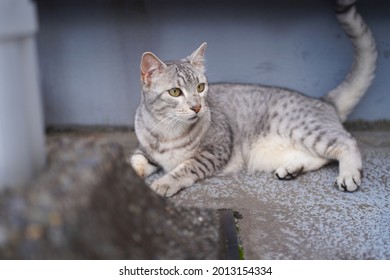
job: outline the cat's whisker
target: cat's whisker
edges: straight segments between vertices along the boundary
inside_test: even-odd
[[[180,122],[181,118],[180,116],[175,116],[167,128],[166,131],[169,131],[170,129],[174,129],[174,128],[176,125],[177,124]]]
[[[160,126],[162,126],[164,122],[169,120],[173,117],[171,116],[166,116],[168,117],[165,117],[158,122],[150,131],[150,133],[154,133],[156,129],[157,130]],[[172,116],[174,117],[176,116]]]
[[[171,116],[170,122],[165,125],[163,130],[162,131],[162,135],[165,139],[165,135],[166,137],[168,132],[169,133],[171,130],[171,128],[173,128],[180,118],[176,115],[175,114],[172,118]]]

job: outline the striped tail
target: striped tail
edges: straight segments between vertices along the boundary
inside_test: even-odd
[[[357,11],[355,5],[356,0],[337,0],[337,8],[336,6],[337,17],[345,32],[350,38],[354,48],[354,56],[352,68],[349,73],[341,84],[327,94],[327,95],[323,98],[334,105],[342,122],[344,122],[365,93],[373,80],[376,66],[377,53],[375,40],[371,31]]]

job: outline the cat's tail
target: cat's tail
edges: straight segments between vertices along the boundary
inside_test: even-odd
[[[345,32],[351,40],[354,50],[354,56],[352,68],[349,73],[341,84],[340,84],[323,98],[334,105],[342,122],[345,121],[347,117],[365,93],[373,80],[376,66],[377,53],[375,40],[371,31],[357,11],[355,6],[356,0],[337,0],[337,8],[336,6],[337,17]]]

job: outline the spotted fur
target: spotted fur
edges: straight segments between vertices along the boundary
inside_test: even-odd
[[[202,179],[218,173],[228,173],[243,169],[253,172],[260,170],[275,172],[276,179],[289,180],[304,172],[315,170],[334,160],[339,161],[339,173],[335,184],[341,191],[356,191],[361,184],[362,172],[362,161],[356,141],[343,127],[342,122],[366,91],[374,76],[376,56],[375,42],[370,30],[357,12],[352,0],[338,0],[337,15],[346,33],[350,37],[355,49],[354,63],[351,71],[342,83],[322,99],[316,99],[288,89],[255,85],[233,84],[208,84],[205,74],[204,59],[206,43],[202,44],[194,53],[182,60],[163,62],[151,53],[145,53],[141,60],[142,99],[136,113],[135,124],[135,131],[140,144],[138,149],[130,159],[133,167],[139,176],[146,177],[161,168],[166,174],[153,182],[150,187],[162,196],[170,196]],[[180,89],[180,94],[176,96],[170,95],[171,89]]]

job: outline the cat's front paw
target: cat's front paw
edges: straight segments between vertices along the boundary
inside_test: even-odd
[[[362,175],[360,170],[357,170],[353,172],[346,172],[339,175],[336,180],[335,185],[338,189],[342,191],[353,192],[359,189],[359,188],[361,184],[361,179]]]
[[[128,161],[134,170],[140,178],[144,178],[156,171],[157,167],[154,165],[150,164],[148,160],[144,155],[136,153],[129,158]]]
[[[163,178],[158,179],[151,184],[150,187],[154,191],[161,196],[166,197],[170,197],[174,195],[179,192],[182,188],[181,186],[174,183],[176,182],[172,180],[167,176],[161,177]]]

